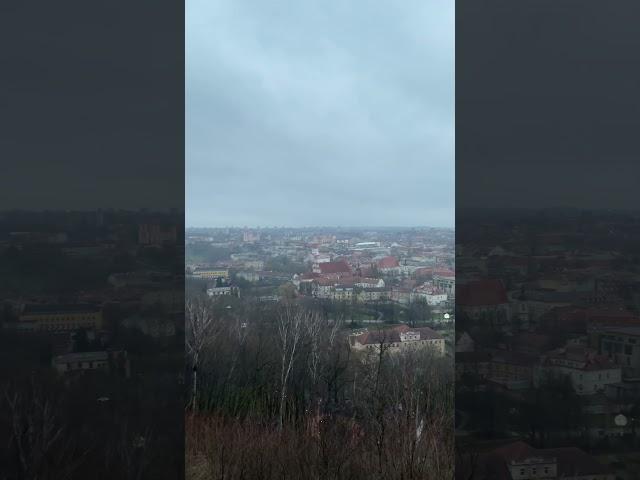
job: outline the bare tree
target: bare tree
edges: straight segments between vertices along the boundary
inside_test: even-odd
[[[301,308],[296,304],[292,302],[286,302],[282,306],[277,317],[277,327],[281,361],[280,384],[279,418],[278,423],[280,430],[283,427],[287,392],[287,384],[305,327],[312,315],[312,313]]]
[[[320,362],[322,337],[321,336],[324,324],[324,320],[321,315],[315,313],[310,315],[308,321],[305,325],[306,334],[309,339],[310,347],[308,366],[314,391],[317,386],[318,371]]]
[[[106,461],[113,466],[114,472],[118,474],[119,478],[123,478],[129,480],[139,480],[143,475],[150,463],[150,444],[152,440],[152,433],[150,429],[146,429],[142,431],[133,431],[126,419],[118,426],[117,434],[105,452]]]
[[[192,394],[191,403],[193,409],[197,408],[197,371],[201,361],[206,346],[214,341],[220,332],[220,324],[214,314],[210,300],[206,297],[201,295],[196,295],[187,297],[185,304],[187,328],[186,333],[186,342],[187,352],[191,359],[192,373]]]
[[[5,389],[5,399],[10,419],[9,448],[15,449],[18,477],[26,480],[45,479],[65,480],[71,478],[87,451],[79,452],[73,444],[73,439],[68,436],[63,423],[57,412],[54,402],[43,392],[37,386],[32,384],[28,392]]]
[[[231,363],[227,377],[227,382],[231,381],[240,355],[247,339],[249,328],[249,324],[246,319],[242,319],[235,315],[231,333],[235,343],[235,349],[232,355]]]

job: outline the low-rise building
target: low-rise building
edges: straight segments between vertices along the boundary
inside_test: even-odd
[[[196,278],[207,280],[215,280],[219,278],[226,280],[228,280],[229,276],[229,270],[225,268],[211,268],[199,267],[193,270],[192,276]]]
[[[564,348],[556,350],[544,356],[536,375],[536,384],[541,385],[550,378],[561,376],[568,376],[576,393],[580,395],[591,395],[606,390],[606,385],[621,382],[621,369],[608,358],[581,345],[570,345]]]
[[[239,289],[235,286],[228,285],[226,286],[213,287],[207,288],[206,292],[209,297],[228,296],[239,296]]]
[[[23,307],[19,317],[19,323],[24,330],[45,331],[72,331],[81,329],[94,330],[99,330],[103,328],[103,317],[101,308],[96,306],[83,304],[55,305],[29,304]]]
[[[455,352],[455,365],[456,379],[458,380],[468,375],[481,379],[485,379],[489,377],[491,372],[491,355],[487,352],[480,352],[467,351],[463,352]]]
[[[368,332],[350,336],[350,344],[352,349],[358,351],[379,352],[381,347],[392,353],[396,353],[404,351],[409,351],[428,348],[438,355],[443,356],[445,352],[445,342],[443,336],[429,327],[413,328],[406,325],[403,325],[392,328],[378,331]]]
[[[599,333],[600,351],[609,358],[617,365],[623,367],[629,367],[636,370],[640,369],[640,326],[623,326],[619,327],[613,327],[603,328]]]
[[[448,298],[447,294],[443,291],[438,289],[432,283],[428,282],[418,287],[413,290],[411,300],[414,301],[425,301],[430,306],[437,306],[446,303]]]
[[[537,449],[521,441],[516,441],[489,451],[474,455],[473,461],[466,462],[462,455],[456,461],[456,478],[471,480],[489,479],[502,480],[535,480],[539,479],[552,480],[614,480],[616,474],[579,448],[572,447]]]
[[[453,271],[445,270],[438,270],[433,273],[433,282],[434,286],[447,294],[449,298],[455,298],[455,274]]]
[[[490,378],[493,382],[504,386],[509,389],[516,390],[530,388],[533,382],[534,368],[538,360],[538,356],[510,351],[498,351],[491,354]]]
[[[254,271],[241,271],[236,274],[238,278],[251,282],[258,282],[262,279],[259,273]]]
[[[391,274],[399,274],[401,270],[400,264],[396,258],[392,256],[387,256],[377,261],[377,266],[381,272],[388,275]]]
[[[393,287],[391,291],[391,300],[398,303],[403,305],[407,305],[411,303],[411,290],[407,288],[401,287]]]
[[[472,320],[478,323],[489,325],[497,329],[508,329],[510,312],[509,303],[506,290],[502,281],[489,279],[490,280],[477,280],[457,286],[456,299],[456,306]]]
[[[130,376],[130,363],[126,351],[95,351],[89,352],[71,353],[55,356],[52,361],[53,366],[59,374],[66,374],[81,373],[93,371],[103,371],[107,373],[118,373],[126,377]]]

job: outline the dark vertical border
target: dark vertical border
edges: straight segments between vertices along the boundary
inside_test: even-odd
[[[457,244],[456,387],[457,478],[496,478],[527,478],[548,471],[557,475],[611,478],[639,475],[633,457],[637,455],[638,360],[636,343],[640,340],[640,310],[638,306],[638,206],[633,179],[638,179],[637,147],[640,65],[637,54],[640,34],[634,23],[640,12],[637,2],[553,1],[459,0],[456,4],[456,224]]]
[[[2,304],[0,323],[0,444],[0,471],[8,478],[177,479],[184,476],[183,342],[184,254],[184,2],[161,0],[90,2],[74,0],[61,2],[8,0],[0,5],[0,92],[0,159],[0,300]]]

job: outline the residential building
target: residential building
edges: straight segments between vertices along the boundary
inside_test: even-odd
[[[494,449],[488,452],[476,454],[473,462],[465,462],[462,455],[457,461],[456,470],[456,478],[471,480],[491,479],[496,480],[536,480],[540,479],[551,480],[615,480],[615,475],[613,471],[600,463],[581,449],[573,447],[537,449],[521,441],[515,441]]]
[[[536,378],[536,382],[539,386],[549,379],[561,376],[568,376],[576,393],[580,395],[592,395],[605,390],[607,385],[621,382],[621,369],[606,356],[589,349],[582,345],[570,345],[564,348],[556,350],[544,356],[541,362]]]
[[[490,365],[490,378],[493,382],[504,386],[509,389],[517,390],[530,388],[533,382],[534,368],[538,360],[538,356],[511,351],[497,351],[492,353]]]
[[[52,305],[30,304],[24,306],[19,316],[19,323],[23,329],[27,330],[44,331],[72,331],[80,329],[95,330],[99,330],[103,328],[103,316],[101,308],[93,305],[78,304],[62,305]]]
[[[130,363],[126,351],[95,351],[91,352],[71,353],[55,356],[52,360],[52,364],[58,374],[64,374],[81,373],[93,371],[102,371],[106,373],[119,373],[126,377],[130,376]]]
[[[177,240],[177,230],[175,225],[143,224],[139,225],[138,234],[138,243],[142,245],[151,246],[161,246],[167,244],[176,244]]]
[[[491,355],[487,352],[479,352],[467,351],[465,352],[456,352],[455,357],[455,363],[456,379],[459,379],[467,375],[469,375],[481,379],[485,379],[489,377],[491,373]]]
[[[211,297],[226,296],[239,296],[239,290],[237,286],[225,285],[227,286],[213,287],[207,288],[206,294]]]
[[[313,272],[321,274],[327,278],[331,278],[350,277],[352,274],[352,270],[350,266],[344,261],[338,261],[336,262],[327,262],[315,263],[313,267]]]
[[[497,329],[501,329],[505,330],[509,328],[509,318],[510,314],[509,303],[506,290],[503,283],[499,280],[487,279],[489,280],[475,280],[468,283],[457,286],[456,299],[456,303],[463,313],[476,322],[487,324]]]
[[[605,327],[599,333],[600,351],[614,362],[617,366],[632,368],[630,369],[640,370],[640,326],[623,326],[619,327]]]
[[[352,349],[358,351],[379,352],[381,345],[391,353],[429,348],[439,356],[443,356],[445,352],[445,344],[444,337],[429,327],[413,328],[406,325],[402,325],[396,327],[380,331],[368,332],[350,336],[350,344]]]
[[[399,274],[401,270],[400,265],[398,261],[395,257],[391,256],[386,256],[378,261],[377,264],[378,267],[381,272],[388,275],[391,274]]]
[[[228,280],[229,276],[229,270],[224,268],[212,268],[198,267],[193,271],[192,276],[200,279],[211,280],[215,280],[219,278],[226,280]]]
[[[433,283],[434,287],[446,293],[448,297],[452,299],[455,298],[455,273],[451,271],[440,270],[433,273]]]

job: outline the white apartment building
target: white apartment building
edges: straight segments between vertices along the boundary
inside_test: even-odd
[[[571,345],[551,353],[543,358],[534,378],[534,383],[538,385],[543,384],[549,377],[568,376],[576,393],[580,395],[591,395],[605,390],[607,384],[621,383],[621,369],[612,362],[605,356],[596,353],[580,345]]]

